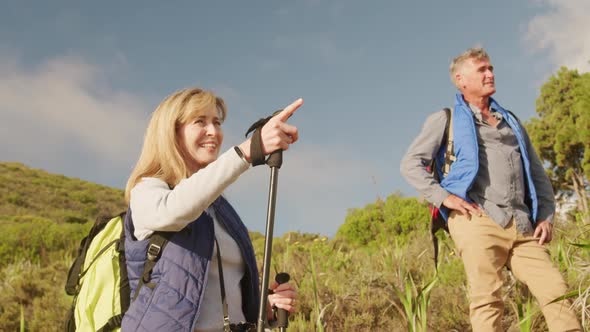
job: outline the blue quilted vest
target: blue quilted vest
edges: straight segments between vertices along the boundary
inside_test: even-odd
[[[468,195],[479,169],[479,153],[477,136],[474,115],[463,99],[462,95],[458,92],[453,112],[453,131],[454,149],[456,160],[451,166],[449,173],[445,178],[442,172],[442,165],[444,165],[444,154],[447,146],[441,146],[436,158],[437,171],[442,179],[440,183],[445,190],[462,198],[468,202],[472,202]],[[531,211],[533,226],[536,222],[538,207],[538,201],[530,167],[530,162],[525,141],[524,130],[514,116],[499,105],[494,99],[490,97],[490,107],[494,109],[500,113],[514,133],[518,142],[526,178],[526,193],[525,202]],[[443,206],[440,210],[443,217],[447,220],[449,212],[447,208]]]
[[[122,331],[183,331],[192,332],[195,328],[205,288],[214,244],[214,227],[212,219],[204,212],[200,217],[172,236],[152,272],[151,280],[156,286],[152,289],[146,286],[141,287],[139,295],[131,304],[123,319]],[[241,282],[243,303],[242,308],[247,322],[256,323],[259,304],[259,280],[255,257],[247,229],[235,211],[227,201],[221,196],[212,204],[218,220],[237,243],[242,253],[246,266],[246,273]],[[143,270],[149,239],[135,241],[131,210],[127,212],[125,223],[125,252],[132,297],[133,297]]]

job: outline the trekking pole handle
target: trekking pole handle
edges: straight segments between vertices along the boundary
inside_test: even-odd
[[[278,309],[277,314],[277,326],[280,330],[281,331],[285,331],[288,326],[288,317],[289,313],[287,310],[283,309]],[[275,280],[278,284],[282,284],[288,282],[290,279],[289,273],[281,272],[275,276]]]
[[[282,166],[283,158],[282,159],[283,153],[283,149],[275,151],[271,153],[266,162],[267,165],[272,168],[274,167],[279,168]]]

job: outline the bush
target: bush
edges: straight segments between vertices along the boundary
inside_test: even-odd
[[[14,217],[11,222],[3,222],[0,226],[0,260],[4,263],[12,263],[20,261],[29,261],[37,263],[45,263],[54,258],[61,258],[66,253],[73,253],[82,238],[85,237],[90,228],[93,223],[75,224],[57,224],[50,220],[41,217],[29,216],[21,216],[19,217]]]
[[[388,197],[385,201],[379,200],[360,209],[353,209],[349,210],[344,223],[337,232],[337,237],[341,237],[348,242],[358,246],[369,246],[378,247],[386,244],[391,245],[395,243],[403,244],[407,242],[413,232],[419,231],[423,231],[427,229],[429,220],[429,213],[425,204],[420,202],[415,198],[405,198],[399,195],[395,194]]]

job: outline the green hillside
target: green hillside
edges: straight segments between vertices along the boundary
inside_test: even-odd
[[[82,223],[95,220],[98,214],[116,214],[125,208],[123,191],[77,179],[66,177],[62,175],[51,174],[39,169],[33,169],[19,163],[0,163],[0,222],[12,221],[19,217],[29,217],[33,216],[50,220],[60,224],[65,223]]]
[[[0,331],[17,331],[22,321],[28,331],[60,331],[70,300],[63,290],[66,274],[80,241],[86,234],[95,220],[99,215],[117,213],[125,208],[123,191],[31,168],[19,163],[10,163],[2,162],[0,166]]]
[[[440,266],[436,274],[432,262],[432,245],[427,228],[428,216],[425,205],[419,199],[394,194],[359,208],[351,208],[333,240],[318,234],[287,233],[274,241],[271,275],[282,270],[288,272],[299,291],[297,302],[298,311],[291,319],[288,331],[469,331],[468,305],[465,293],[466,283],[461,261],[456,255],[452,241],[445,234],[441,234]],[[72,301],[63,291],[67,273],[80,241],[86,234],[98,215],[118,213],[125,208],[123,191],[30,168],[18,163],[0,163],[0,331],[62,331],[64,319]],[[549,247],[555,262],[566,277],[571,289],[576,292],[576,312],[589,311],[590,277],[587,264],[590,260],[588,227],[580,223],[559,224],[556,238]],[[503,327],[508,331],[545,331],[546,327],[539,310],[530,293],[507,272],[505,285],[506,305]],[[251,234],[258,261],[262,262],[264,239],[259,233]],[[584,328],[590,328],[587,320]]]

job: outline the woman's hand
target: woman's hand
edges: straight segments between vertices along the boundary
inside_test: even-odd
[[[289,118],[303,103],[303,99],[300,98],[288,106],[284,108],[284,110],[269,120],[261,129],[261,136],[262,148],[264,155],[268,155],[277,150],[287,150],[290,144],[295,143],[298,139],[298,131],[296,127],[286,122]],[[251,139],[248,139],[239,146],[247,160],[251,162],[250,153],[250,147]]]
[[[297,295],[297,291],[294,286],[287,282],[288,283],[279,284],[275,281],[270,285],[270,289],[274,293],[268,296],[268,319],[273,320],[272,307],[276,306],[277,308],[286,310],[291,313],[296,312],[295,303]]]

